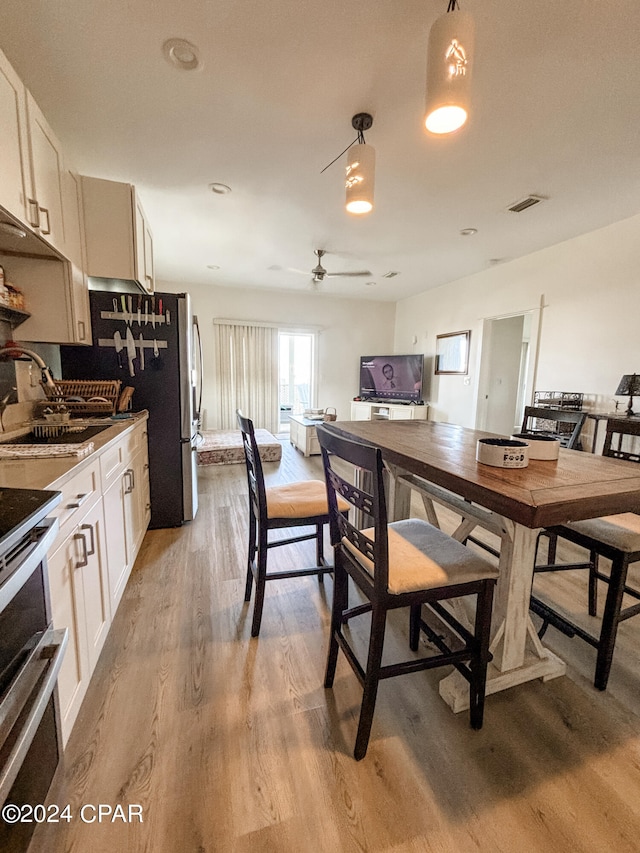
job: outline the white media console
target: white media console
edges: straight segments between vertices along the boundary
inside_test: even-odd
[[[351,420],[428,420],[428,404],[419,405],[386,403],[363,401],[351,401]]]

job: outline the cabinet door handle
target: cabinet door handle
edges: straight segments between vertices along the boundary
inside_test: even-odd
[[[78,339],[82,341],[86,339],[86,329],[84,321],[79,320],[81,321],[78,321]]]
[[[84,567],[88,565],[88,555],[86,539],[85,535],[82,533],[78,533],[74,535],[74,539],[82,543],[82,558],[76,562],[76,568]]]
[[[34,228],[39,228],[39,207],[36,199],[28,198],[27,200],[29,207],[29,224]],[[32,212],[35,212],[35,222],[33,215],[32,217]]]
[[[93,525],[89,524],[83,524],[79,526],[81,530],[88,530],[90,534],[90,539],[91,543],[90,548],[87,553],[87,556],[91,556],[96,553],[95,544],[94,529]]]
[[[88,493],[81,493],[76,496],[76,499],[67,504],[67,509],[73,509],[78,508],[85,502],[89,495]]]
[[[46,221],[47,225],[46,229],[40,228],[40,233],[48,236],[51,232],[50,225],[50,218],[48,209],[43,207],[39,207],[39,212],[40,212],[46,215]]]
[[[134,486],[133,476],[133,472],[131,469],[127,469],[124,473],[124,477],[128,477],[129,481],[127,486],[125,486],[125,494],[129,494],[132,493]]]

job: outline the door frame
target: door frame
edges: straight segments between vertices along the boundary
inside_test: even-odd
[[[524,387],[526,391],[525,405],[531,404],[537,377],[539,347],[541,335],[543,298],[542,296],[538,308],[532,308],[481,318],[483,322],[479,352],[479,363],[475,426],[479,430],[485,430],[488,411],[488,403],[487,399],[493,378],[491,373],[490,356],[492,329],[492,322],[520,316],[524,317],[531,316],[531,322],[528,366],[524,379]],[[522,383],[519,388],[518,398],[521,398]]]

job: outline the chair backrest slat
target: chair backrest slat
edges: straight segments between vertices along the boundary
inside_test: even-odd
[[[521,432],[557,434],[562,445],[570,449],[579,449],[579,437],[587,416],[587,412],[543,407],[526,406],[524,414]],[[529,422],[538,420],[553,422],[555,429],[542,429]],[[561,431],[563,423],[567,427],[565,432]]]
[[[241,431],[246,465],[248,486],[250,499],[254,506],[258,518],[266,518],[266,494],[262,464],[256,440],[253,422],[248,418],[244,417],[238,409],[236,413],[239,427]]]
[[[336,546],[345,538],[374,566],[374,586],[381,593],[386,593],[388,586],[388,547],[387,514],[383,478],[383,467],[381,451],[377,448],[344,438],[333,428],[324,423],[315,428],[321,448],[327,488],[332,545]],[[357,511],[359,516],[373,519],[374,534],[373,539],[363,534],[360,529],[364,524],[356,526],[338,510],[337,495],[341,496]],[[336,458],[351,464],[356,483],[352,482],[335,469]],[[346,557],[354,562],[355,558],[344,552]]]

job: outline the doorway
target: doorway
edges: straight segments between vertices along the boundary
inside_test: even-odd
[[[520,431],[525,407],[531,398],[535,382],[540,310],[533,310],[511,315],[484,319],[480,366],[476,428],[501,435],[509,435]]]
[[[280,407],[279,424],[280,431],[287,431],[289,427],[289,418],[291,414],[300,414],[312,406],[315,398],[314,375],[315,347],[315,333],[280,331],[279,336],[279,403]]]

